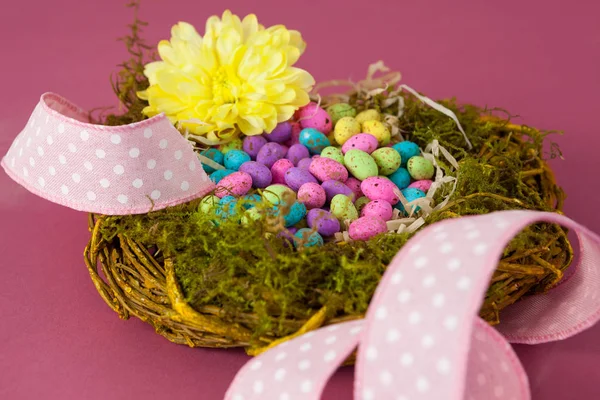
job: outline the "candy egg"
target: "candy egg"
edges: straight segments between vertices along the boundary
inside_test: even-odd
[[[220,182],[220,180],[229,175],[235,172],[236,171],[225,169],[220,169],[213,172],[209,175],[209,178],[216,184]]]
[[[419,146],[416,143],[408,141],[404,141],[395,144],[391,147],[394,149],[400,154],[401,158],[401,166],[406,168],[407,163],[410,158],[421,154]]]
[[[216,185],[215,194],[217,197],[222,198],[227,195],[239,196],[243,196],[251,189],[252,185],[252,177],[248,174],[244,172],[239,171],[231,174],[225,177]]]
[[[352,221],[358,218],[358,213],[350,197],[346,196],[342,194],[336,194],[332,199],[330,205],[330,210],[331,214],[335,216],[339,221],[343,222],[348,220]]]
[[[208,195],[201,199],[199,206],[199,209],[202,213],[207,214],[211,212],[215,209],[218,204],[220,200],[219,198],[213,195]]]
[[[434,176],[435,170],[432,162],[425,158],[421,156],[414,156],[409,159],[407,165],[407,169],[410,175],[416,180],[430,179]]]
[[[354,203],[357,210],[360,213],[366,204],[367,204],[372,201],[368,198],[369,197],[363,196],[359,198]]]
[[[249,209],[255,207],[263,200],[259,194],[254,193],[252,194],[248,194],[239,199],[239,203],[241,204],[244,209]]]
[[[294,240],[294,246],[297,248],[307,247],[322,246],[324,242],[323,239],[319,233],[312,230],[308,228],[302,228],[297,231],[294,235],[295,239]]]
[[[331,118],[327,112],[315,103],[309,103],[309,104],[301,108],[299,114],[299,121],[303,129],[304,128],[313,128],[327,135],[331,131],[332,127],[332,122]]]
[[[330,146],[330,142],[328,138],[321,132],[313,128],[304,128],[300,133],[299,139],[300,143],[307,147],[312,154],[318,154],[326,147]]]
[[[343,183],[339,181],[335,180],[328,180],[323,182],[321,186],[324,190],[326,194],[326,201],[330,202],[335,195],[341,194],[345,195],[353,200],[355,195],[353,191],[347,186]]]
[[[357,219],[350,224],[349,228],[348,233],[351,239],[356,240],[365,241],[379,234],[387,232],[387,227],[386,222],[382,219],[378,217],[372,216],[366,216]]]
[[[250,208],[245,211],[244,214],[241,219],[241,223],[245,226],[249,225],[251,222],[261,220],[262,216],[261,212],[256,208]]]
[[[381,177],[370,177],[361,182],[361,191],[371,200],[384,200],[393,205],[397,203],[399,199],[395,192],[398,188],[396,186],[391,180]]]
[[[344,163],[349,172],[355,177],[361,181],[369,177],[378,175],[378,169],[377,165],[371,156],[366,152],[359,150],[353,149],[347,151],[344,157]]]
[[[296,201],[296,193],[286,186],[281,184],[274,184],[265,188],[261,193],[263,198],[268,201],[272,204],[277,204],[284,201],[287,202],[291,202]]]
[[[411,178],[409,173],[407,169],[402,167],[401,167],[387,177],[400,189],[405,189],[410,183]]]
[[[292,135],[292,126],[290,122],[286,121],[280,123],[275,127],[271,133],[266,133],[262,135],[270,142],[284,143],[290,139]]]
[[[224,155],[224,164],[226,168],[232,170],[237,171],[243,163],[251,161],[251,156],[242,150],[231,150]]]
[[[354,195],[354,199],[357,199],[363,196],[363,194],[360,188],[361,183],[362,182],[357,179],[353,177],[350,177],[343,183],[347,186],[353,191]]]
[[[309,209],[317,208],[321,207],[325,204],[327,199],[325,190],[317,183],[309,182],[302,185],[298,190],[298,201],[304,204],[308,210]]]
[[[357,112],[355,108],[350,105],[346,103],[338,103],[327,107],[327,111],[331,118],[333,124],[335,125],[341,118],[346,117],[355,117]]]
[[[286,185],[293,190],[296,191],[304,184],[310,182],[317,183],[317,180],[309,171],[295,167],[292,167],[286,171],[284,177]]]
[[[329,158],[343,164],[343,155],[340,149],[336,147],[332,146],[327,146],[329,147],[324,148],[320,154],[321,157],[324,157]]]
[[[208,158],[217,163],[222,165],[223,163],[224,156],[222,152],[217,149],[213,148],[209,148],[200,152],[200,156],[201,155]],[[202,166],[205,172],[210,173],[214,172],[216,170],[201,161],[203,160],[199,160],[202,162]]]
[[[300,143],[299,140],[300,133],[302,129],[302,128],[299,122],[293,122],[291,123],[292,131],[291,137],[288,142],[289,144],[287,145],[291,146],[291,145]]]
[[[336,124],[334,130],[334,136],[335,140],[338,144],[342,145],[349,139],[353,136],[361,132],[361,124],[352,117],[342,117]]]
[[[400,166],[401,162],[401,158],[398,152],[392,148],[388,147],[384,147],[376,150],[371,153],[371,158],[372,156],[378,166],[380,174],[385,175],[389,175],[396,171]]]
[[[313,159],[311,158],[305,158],[301,160],[298,163],[297,167],[303,169],[308,170]]]
[[[259,135],[253,136],[246,136],[243,142],[242,149],[248,154],[249,154],[252,159],[255,160],[257,156],[259,151],[267,142],[267,141],[263,136]]]
[[[323,182],[329,180],[335,180],[339,181],[344,182],[348,179],[348,172],[346,168],[340,163],[336,161],[329,158],[324,157],[320,157],[313,160],[309,167],[309,172],[320,181]]]
[[[385,146],[390,142],[391,138],[391,134],[389,130],[382,122],[375,120],[369,120],[362,123],[362,132],[371,134],[377,138],[378,142],[381,146]]]
[[[237,138],[227,142],[229,143],[222,144],[219,146],[219,150],[224,154],[225,154],[232,150],[242,150],[243,148],[242,140],[238,138]]]
[[[287,150],[286,158],[292,162],[296,167],[300,160],[306,158],[310,157],[308,148],[301,144],[294,144]]]
[[[331,236],[340,231],[340,224],[338,220],[329,212],[321,209],[316,208],[309,211],[307,215],[307,223],[309,227],[317,230],[317,232],[323,236]]]
[[[289,160],[285,159],[279,159],[272,165],[271,169],[272,179],[272,183],[277,184],[285,184],[285,173],[295,165]]]
[[[274,142],[270,142],[261,147],[256,157],[256,161],[270,168],[271,168],[276,161],[280,159],[284,158],[287,150],[279,144]]]
[[[216,215],[224,219],[234,215],[237,213],[236,207],[237,203],[237,199],[233,196],[228,196],[223,197],[219,202],[215,211]]]
[[[264,165],[260,163],[253,161],[248,161],[241,165],[239,171],[245,172],[249,174],[252,178],[252,183],[253,187],[258,188],[264,188],[270,185],[272,181],[272,174],[270,170]]]
[[[360,213],[361,217],[370,216],[374,216],[382,219],[385,221],[391,220],[393,213],[393,209],[392,205],[388,202],[384,200],[375,200],[365,204]]]
[[[400,191],[405,198],[408,203],[409,203],[417,199],[425,197],[426,195],[424,192],[416,188],[406,188]],[[410,214],[405,209],[404,205],[399,201],[394,207],[405,213]],[[420,207],[416,206],[416,207],[412,206],[410,211],[415,212],[419,211]],[[414,211],[411,209],[414,208]]]
[[[344,144],[341,149],[344,154],[350,150],[354,149],[361,150],[367,153],[371,154],[378,146],[378,141],[376,137],[370,134],[360,133],[362,134],[357,134],[348,139]]]
[[[428,192],[433,182],[430,180],[419,180],[412,183],[407,187],[412,188],[416,188],[424,192]]]
[[[368,109],[358,113],[355,117],[355,118],[358,122],[362,124],[367,121],[373,120],[377,121],[381,121],[381,115],[377,110],[373,109]]]
[[[279,216],[283,212],[285,212],[284,216],[284,223],[285,227],[290,227],[294,225],[300,221],[305,217],[307,210],[304,204],[296,201],[289,207],[286,206],[285,202],[276,204],[274,212],[275,216]]]

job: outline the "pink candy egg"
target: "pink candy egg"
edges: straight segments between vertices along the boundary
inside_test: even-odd
[[[313,128],[326,135],[330,133],[332,129],[332,119],[325,110],[320,107],[315,103],[310,103],[299,110],[298,117],[300,124],[303,128]]]
[[[349,235],[351,239],[365,241],[377,235],[382,233],[387,232],[387,227],[386,222],[382,219],[378,217],[374,216],[365,216],[357,219],[350,224],[349,229]]]
[[[378,141],[376,137],[370,134],[363,133],[359,133],[349,138],[343,145],[341,150],[343,154],[350,150],[356,149],[357,150],[361,150],[369,154],[378,148]]]
[[[326,195],[325,190],[317,183],[309,182],[304,184],[299,188],[297,196],[298,201],[304,204],[307,209],[320,208],[325,204],[326,200]]]
[[[279,159],[271,166],[272,182],[274,184],[285,184],[285,173],[291,168],[295,166],[290,160],[286,159]]]
[[[412,183],[407,187],[412,188],[416,188],[426,193],[427,193],[431,186],[433,182],[430,180],[419,180]]]
[[[299,122],[293,122],[292,124],[291,122],[292,130],[292,134],[290,140],[287,142],[290,143],[286,145],[291,146],[294,144],[299,144],[299,138],[301,130],[303,129]]]
[[[396,204],[399,200],[398,196],[393,191],[398,189],[394,183],[388,179],[377,176],[373,177],[369,177],[362,181],[361,185],[361,189],[365,196],[371,200],[384,200],[392,205]]]
[[[386,221],[391,220],[393,213],[392,205],[384,200],[375,200],[366,204],[362,209],[360,214],[362,217],[371,216],[380,218]]]
[[[313,159],[309,167],[310,173],[322,182],[329,180],[334,180],[344,182],[348,179],[348,172],[346,168],[340,163],[332,159],[324,157],[320,157]]]
[[[364,196],[363,192],[362,192],[360,187],[361,185],[361,181],[353,177],[349,177],[344,183],[354,192],[354,199],[359,199],[359,198]]]
[[[239,171],[231,174],[227,176],[220,180],[218,184],[216,185],[215,194],[217,197],[221,198],[228,195],[236,196],[237,197],[245,195],[252,187],[252,178],[249,174],[244,172]]]

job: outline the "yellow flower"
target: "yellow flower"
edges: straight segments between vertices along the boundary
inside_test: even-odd
[[[306,46],[299,32],[277,25],[265,29],[253,14],[247,16],[242,20],[227,9],[220,20],[216,15],[207,20],[204,37],[200,36],[192,25],[181,21],[172,28],[170,41],[163,40],[157,45],[161,61],[147,63],[144,73],[150,81],[149,89],[138,93],[139,97],[148,101],[149,105],[142,111],[149,117],[163,112],[174,123],[178,123],[181,128],[197,135],[206,135],[209,140],[215,141],[228,138],[240,131],[246,135],[256,135],[273,130],[278,123],[290,119],[295,111],[309,102],[308,93],[314,84],[314,78],[306,71],[293,66],[304,51]]]

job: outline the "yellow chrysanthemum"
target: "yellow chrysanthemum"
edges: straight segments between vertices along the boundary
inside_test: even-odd
[[[246,135],[256,135],[273,130],[278,123],[289,119],[297,109],[309,102],[308,93],[314,84],[314,79],[308,72],[293,66],[305,49],[305,44],[299,32],[287,29],[282,24],[264,29],[253,13],[242,19],[226,10],[220,20],[216,15],[207,20],[205,34],[202,38],[191,24],[181,22],[173,27],[171,41],[162,40],[157,47],[161,60],[146,64],[144,74],[149,78],[150,88],[137,94],[150,103],[143,111],[148,117],[164,112],[170,120],[193,134],[204,135],[214,141],[226,138],[240,131]]]

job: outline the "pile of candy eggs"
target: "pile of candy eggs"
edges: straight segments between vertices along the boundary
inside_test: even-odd
[[[246,137],[201,152],[201,160],[209,157],[211,166],[203,162],[204,169],[216,185],[214,193],[202,199],[200,207],[202,212],[214,212],[221,218],[235,218],[243,224],[263,217],[265,212],[271,216],[283,217],[284,228],[277,234],[292,241],[296,247],[319,246],[339,232],[347,230],[351,240],[367,240],[379,234],[387,232],[387,222],[394,217],[394,207],[402,215],[408,215],[398,196],[399,190],[408,203],[425,196],[431,185],[435,170],[432,162],[422,156],[418,145],[408,140],[391,144],[391,134],[378,111],[370,109],[358,113],[350,104],[339,103],[331,106],[326,110],[311,102],[296,112],[292,120],[280,123],[271,133]],[[244,207],[234,207],[241,199]]]

